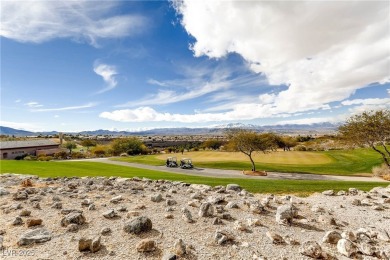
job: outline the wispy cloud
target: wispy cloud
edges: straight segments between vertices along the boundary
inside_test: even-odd
[[[346,106],[355,105],[384,105],[386,104],[390,106],[390,98],[368,98],[366,99],[360,99],[346,100],[341,102],[341,104]]]
[[[95,62],[94,68],[94,72],[98,75],[101,76],[107,85],[106,88],[103,89],[97,92],[98,94],[103,93],[107,91],[111,90],[117,86],[117,81],[115,77],[118,73],[115,66],[99,63]]]
[[[96,103],[88,103],[88,104],[77,106],[72,106],[57,108],[50,108],[34,109],[30,110],[33,112],[45,112],[62,111],[78,110],[82,109],[94,107],[98,104]]]
[[[97,5],[96,1],[79,0],[76,1],[2,1],[0,10],[1,24],[0,35],[7,38],[22,42],[30,42],[39,43],[58,38],[70,38],[79,41],[86,41],[93,45],[98,46],[97,40],[104,38],[115,38],[127,36],[141,32],[145,27],[148,21],[145,17],[138,15],[111,15],[112,11],[120,5],[122,1],[100,1]]]
[[[158,89],[156,94],[150,94],[140,100],[129,101],[128,103],[118,105],[117,107],[132,107],[154,105],[161,105],[170,104],[202,97],[208,94],[207,100],[211,100],[225,102],[229,100],[233,97],[237,98],[246,94],[245,88],[254,86],[258,87],[265,82],[263,77],[260,75],[246,72],[238,76],[234,75],[236,68],[230,67],[221,67],[213,68],[205,67],[191,68],[183,66],[183,77],[171,80],[162,80],[150,79],[146,82],[163,88]],[[225,93],[230,91],[230,95],[225,95]],[[244,70],[241,66],[239,69]]]
[[[21,99],[17,99],[16,101],[15,99],[15,103],[20,103],[21,101]]]
[[[32,101],[24,104],[30,108],[34,108],[43,107],[43,105],[38,103],[39,102]]]

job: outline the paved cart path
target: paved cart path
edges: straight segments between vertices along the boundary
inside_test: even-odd
[[[156,166],[134,163],[110,160],[109,158],[96,158],[94,159],[68,160],[66,161],[80,161],[97,162],[138,168],[173,173],[195,176],[213,177],[220,178],[231,178],[254,179],[274,179],[297,180],[328,180],[351,181],[379,182],[387,182],[381,178],[375,177],[344,176],[324,175],[311,174],[297,173],[288,173],[272,172],[268,172],[268,176],[250,176],[242,174],[242,172],[237,170],[229,170],[206,168],[180,169],[182,168],[169,168],[165,166]]]

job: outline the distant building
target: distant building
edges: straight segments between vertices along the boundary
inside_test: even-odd
[[[0,141],[0,153],[1,159],[14,159],[18,156],[26,154],[33,155],[45,154],[46,155],[51,155],[62,150],[59,146],[59,144],[53,141],[49,140],[30,140],[26,141]]]

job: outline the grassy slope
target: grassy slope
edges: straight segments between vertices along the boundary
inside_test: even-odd
[[[357,149],[355,150],[343,151],[339,150],[335,151],[315,152],[308,152],[307,154],[310,158],[314,158],[313,153],[319,154],[318,159],[324,156],[330,159],[328,163],[308,164],[303,164],[299,163],[293,164],[290,158],[287,163],[274,163],[256,161],[256,165],[257,169],[262,170],[281,172],[289,172],[312,173],[319,174],[342,175],[364,174],[371,173],[372,167],[381,164],[382,160],[379,154],[369,149]],[[212,156],[212,152],[207,152],[203,161],[201,157],[197,156],[198,160],[194,160],[194,165],[197,167],[201,167],[225,169],[237,170],[250,169],[251,167],[249,160],[236,160],[232,159],[231,161],[210,161],[207,157]],[[147,164],[152,165],[163,165],[164,162],[159,155],[151,155],[147,156],[141,156],[118,158],[114,158],[117,160]],[[304,153],[291,151],[292,152],[283,152],[289,157],[297,158],[295,153],[299,153],[300,158]],[[191,155],[186,153],[182,156],[181,154],[173,154],[170,156],[175,156],[179,158]],[[318,161],[324,161],[322,158]],[[298,161],[303,161],[301,158]],[[220,152],[213,152],[218,153],[221,154]]]
[[[273,193],[277,194],[284,193],[293,193],[301,195],[306,195],[315,192],[320,192],[324,190],[331,189],[338,190],[353,187],[364,190],[368,190],[377,186],[387,186],[387,183],[344,182],[338,181],[308,181],[286,180],[263,180],[241,179],[228,178],[224,179],[181,175],[177,174],[154,171],[122,166],[112,165],[102,163],[88,162],[50,162],[28,161],[18,161],[4,160],[0,162],[0,173],[9,173],[32,174],[42,177],[70,176],[76,176],[80,177],[87,176],[99,176],[144,177],[152,179],[165,179],[177,181],[184,181],[190,183],[208,184],[212,186],[219,185],[226,185],[230,183],[236,183],[251,192],[268,193]]]

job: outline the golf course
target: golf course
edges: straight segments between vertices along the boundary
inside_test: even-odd
[[[342,175],[371,176],[371,172],[373,167],[381,164],[381,158],[379,154],[370,149],[356,149],[352,150],[337,150],[312,152],[290,151],[278,151],[267,153],[256,153],[254,157],[257,169],[262,170],[280,172],[289,172],[308,173],[332,175]],[[114,158],[114,160],[152,165],[163,165],[168,157],[187,158],[191,158],[196,167],[223,169],[232,170],[249,170],[251,167],[248,157],[241,153],[235,152],[207,151],[192,152],[151,155]]]
[[[109,177],[113,176],[130,178],[135,177],[143,177],[155,180],[162,179],[192,183],[205,184],[213,186],[220,185],[226,185],[230,183],[236,183],[251,192],[280,194],[291,193],[303,196],[329,189],[337,190],[345,190],[352,187],[367,191],[376,186],[388,186],[387,182],[336,181],[304,180],[272,180],[259,178],[255,179],[227,178],[217,178],[201,176],[191,176],[140,168],[85,161],[31,161],[1,160],[0,173],[12,173],[36,175],[40,177],[73,177],[96,176]],[[288,152],[279,151],[266,154],[258,154],[254,157],[258,169],[281,172],[292,172],[352,176],[370,176],[371,168],[381,163],[380,157],[374,152],[368,149],[359,149],[347,151],[305,152],[292,151]],[[250,169],[250,163],[244,155],[238,153],[210,151],[200,151],[198,152],[186,152],[182,154],[165,154],[138,156],[120,157],[110,158],[113,160],[151,165],[164,165],[166,158],[173,155],[179,159],[183,157],[192,158],[195,167],[202,167],[231,170],[237,170]]]

